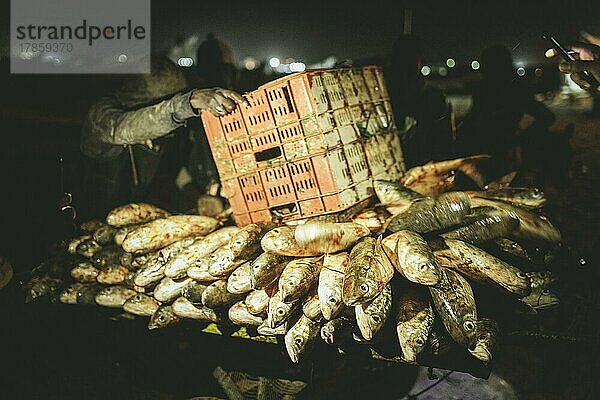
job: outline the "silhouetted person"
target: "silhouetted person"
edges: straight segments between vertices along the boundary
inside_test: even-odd
[[[199,88],[190,87],[181,69],[166,57],[155,55],[152,59],[151,74],[138,74],[127,77],[119,89],[97,100],[89,109],[80,136],[81,152],[89,158],[89,175],[86,180],[96,215],[104,215],[110,208],[132,201],[149,201],[166,208],[177,207],[178,200],[174,197],[177,190],[175,178],[187,159],[190,147],[192,152],[206,152],[209,156],[196,162],[198,195],[202,194],[212,178],[206,161],[212,161],[210,150],[196,148],[209,145],[193,140],[191,147],[186,133],[195,136],[189,130],[192,121],[197,121],[203,111],[219,116],[228,114],[245,101],[237,92],[221,87]]]
[[[204,41],[198,46],[197,53],[196,70],[202,85],[205,87],[211,87],[216,86],[231,89],[235,89],[238,77],[238,72],[234,62],[234,54],[230,46],[222,40],[216,38],[215,33],[209,33]]]
[[[536,100],[532,92],[516,79],[512,55],[509,49],[502,45],[493,45],[484,50],[480,58],[482,79],[474,84],[472,88],[472,105],[470,111],[465,117],[457,135],[457,146],[459,152],[466,155],[480,153],[486,153],[492,156],[487,175],[492,179],[518,167],[513,160],[517,144],[517,131],[522,117],[527,114],[533,118],[533,125],[527,129],[531,130],[544,130],[555,122],[555,116],[544,104]]]
[[[402,35],[394,42],[390,57],[389,64],[385,71],[386,80],[390,94],[395,120],[401,134],[406,168],[425,163],[431,160],[441,160],[450,158],[454,155],[453,147],[454,121],[452,108],[445,95],[440,89],[427,86],[424,77],[421,73],[424,55],[424,45],[422,39],[413,35]]]

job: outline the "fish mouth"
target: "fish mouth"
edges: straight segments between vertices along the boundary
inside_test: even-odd
[[[489,350],[483,346],[479,345],[476,345],[474,349],[470,350],[469,350],[475,357],[484,362],[489,362],[492,358],[492,356]]]

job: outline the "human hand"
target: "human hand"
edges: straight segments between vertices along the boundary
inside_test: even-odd
[[[600,89],[599,85],[592,85],[584,75],[584,71],[596,78],[596,81],[600,81],[600,47],[591,43],[577,42],[572,42],[563,47],[576,59],[573,61],[564,61],[559,64],[559,70],[565,74],[570,74],[571,79],[579,86],[583,89],[595,91]],[[545,52],[546,58],[552,58],[559,53],[554,49],[550,49]]]
[[[207,110],[217,117],[225,115],[235,110],[237,104],[241,104],[247,106],[248,102],[237,92],[227,89],[216,87],[218,88],[198,89],[193,90],[190,99],[190,103],[193,108],[202,111]]]

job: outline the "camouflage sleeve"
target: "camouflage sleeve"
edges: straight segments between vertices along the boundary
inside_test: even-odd
[[[119,155],[124,145],[133,144],[141,144],[149,140],[163,136],[186,124],[187,119],[198,115],[191,106],[189,100],[191,92],[175,94],[172,98],[147,106],[136,109],[127,109],[123,107],[115,96],[107,96],[102,98],[91,107],[83,127],[80,144],[81,150],[85,155],[92,157],[113,157]]]

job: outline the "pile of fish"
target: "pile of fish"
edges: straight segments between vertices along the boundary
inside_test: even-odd
[[[490,290],[500,304],[506,298],[522,303],[534,312],[559,301],[550,291],[557,278],[542,268],[524,270],[519,265],[533,265],[536,252],[561,244],[560,232],[539,212],[546,199],[538,189],[510,186],[514,173],[486,185],[476,164],[488,157],[482,155],[426,164],[408,170],[399,182],[375,180],[373,202],[358,212],[334,215],[325,215],[293,223],[255,223],[239,228],[230,221],[202,215],[176,215],[147,203],[126,204],[111,211],[103,221],[89,221],[81,226],[81,234],[56,248],[53,260],[42,264],[26,286],[28,302],[49,295],[64,304],[96,305],[119,309],[137,316],[148,317],[148,329],[162,328],[187,319],[242,326],[263,335],[282,337],[291,360],[297,364],[319,339],[337,347],[349,342],[368,344],[391,338],[382,333],[391,326],[393,341],[403,362],[418,363],[420,354],[426,351],[436,354],[449,344],[461,346],[482,362],[490,362],[501,327],[493,318],[478,311],[478,288]],[[460,172],[470,179],[478,190],[455,190],[455,178]],[[68,279],[52,270],[68,268]]]

